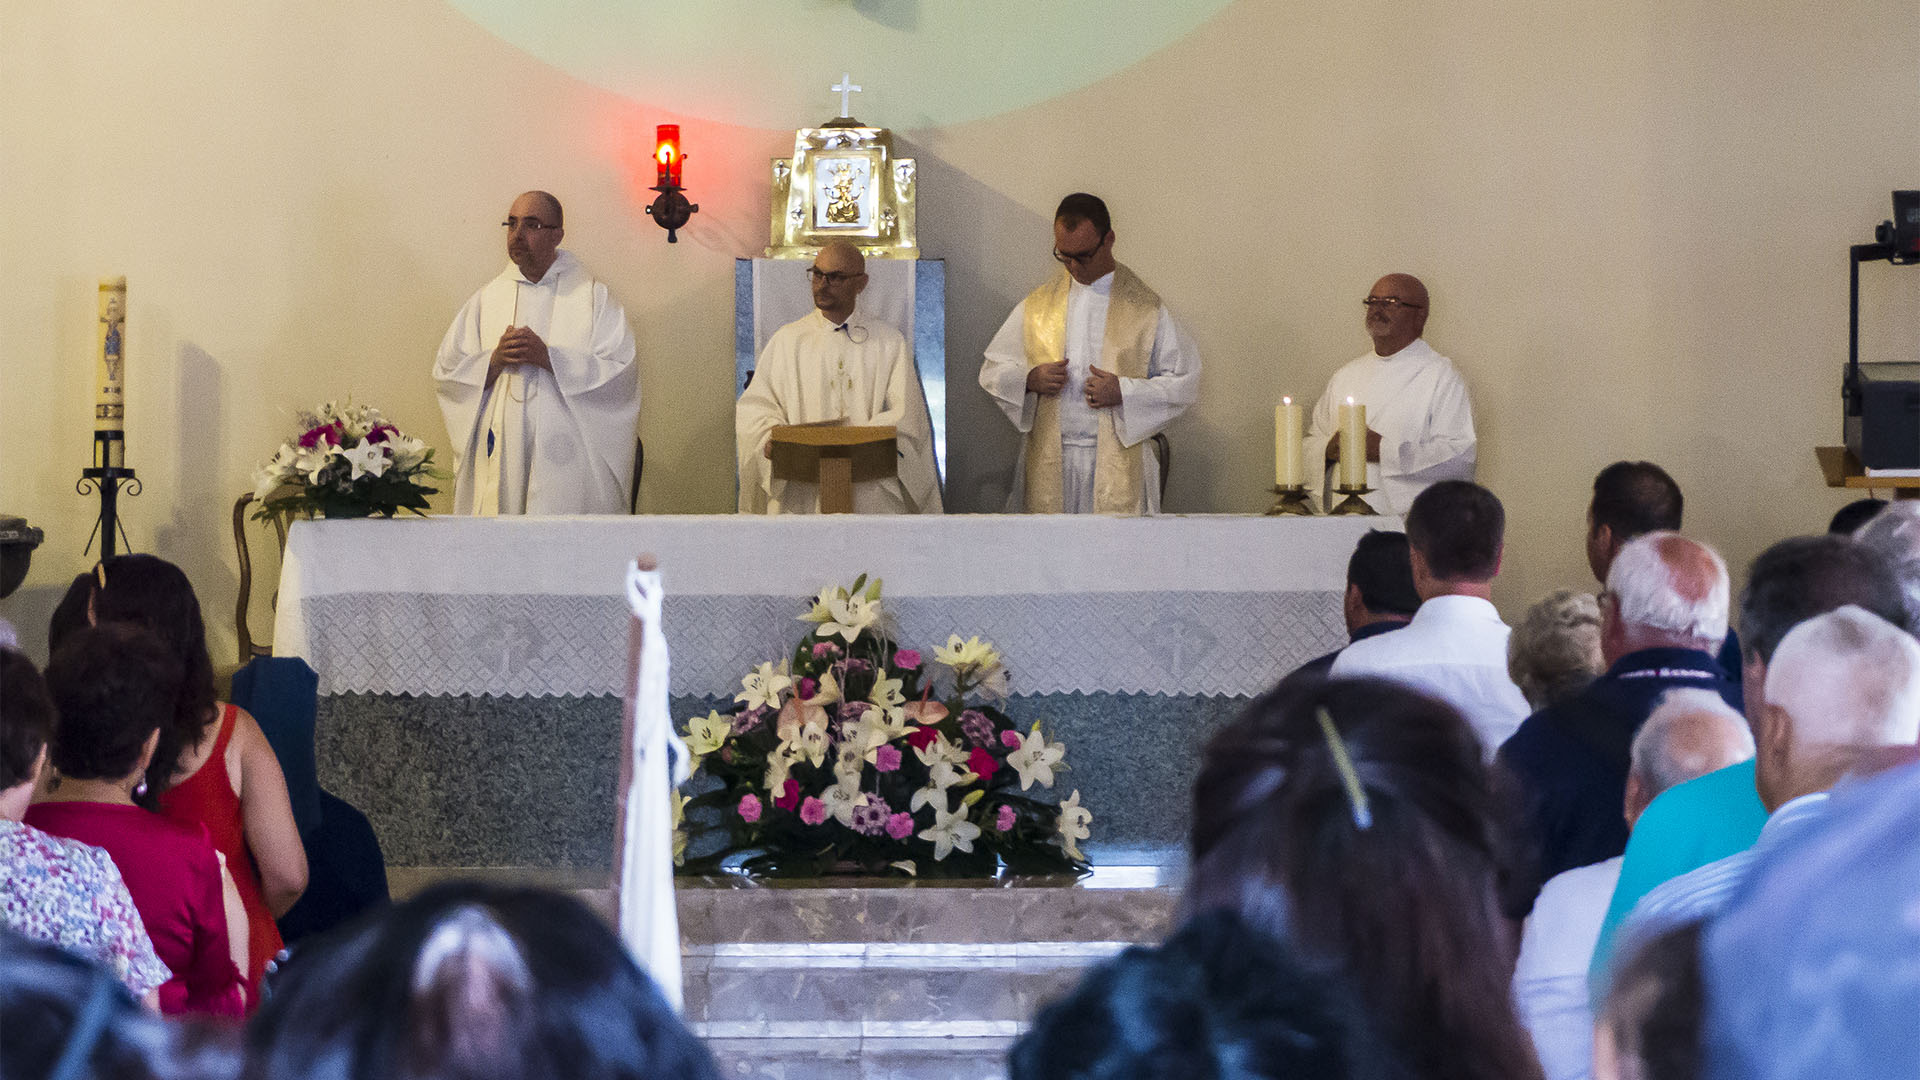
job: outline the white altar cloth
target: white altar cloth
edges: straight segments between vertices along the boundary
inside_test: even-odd
[[[1357,538],[1370,528],[1398,529],[1399,519],[1206,516],[1139,518],[1005,515],[765,517],[728,515],[303,521],[292,526],[283,562],[275,630],[275,654],[304,657],[320,674],[320,692],[518,696],[620,694],[626,667],[625,563],[643,551],[657,556],[667,591],[665,627],[673,657],[674,695],[731,695],[754,664],[785,658],[806,627],[796,619],[824,584],[849,584],[860,572],[880,577],[903,644],[930,652],[952,633],[991,639],[1006,655],[1014,693],[1096,692],[1246,696],[1260,693],[1299,663],[1345,643],[1341,606],[1346,564]]]

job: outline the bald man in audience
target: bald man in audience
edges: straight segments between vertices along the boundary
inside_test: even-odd
[[[1883,557],[1899,579],[1908,608],[1920,624],[1920,502],[1902,501],[1884,506],[1852,533],[1852,540]]]
[[[1502,899],[1510,917],[1524,917],[1541,883],[1564,871],[1621,855],[1629,837],[1618,810],[1628,778],[1629,748],[1636,732],[1663,695],[1681,687],[1708,691],[1734,706],[1740,695],[1713,657],[1727,631],[1730,587],[1725,563],[1714,550],[1671,531],[1645,534],[1620,547],[1611,561],[1602,600],[1601,653],[1609,668],[1577,696],[1535,712],[1499,750],[1500,781],[1510,785],[1523,815],[1513,849],[1518,866]]]
[[[736,439],[740,511],[779,514],[818,513],[819,484],[772,475],[771,434],[777,426],[812,424],[894,427],[897,462],[894,475],[853,484],[853,512],[874,514],[939,513],[943,510],[934,458],[930,419],[910,352],[898,329],[863,315],[857,303],[868,282],[863,255],[852,243],[839,239],[824,246],[808,271],[815,310],[775,332],[761,352],[751,383],[736,402]]]
[[[1588,1075],[1592,1046],[1593,1018],[1587,982],[1589,963],[1623,860],[1619,856],[1566,871],[1547,881],[1525,923],[1514,979],[1515,997],[1539,1055],[1547,1080],[1577,1080]],[[1754,744],[1743,715],[1713,691],[1684,687],[1668,691],[1633,738],[1623,801],[1624,821],[1629,830],[1654,798],[1671,787],[1754,756]]]

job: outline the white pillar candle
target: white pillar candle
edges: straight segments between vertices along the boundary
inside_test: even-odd
[[[1352,489],[1363,488],[1366,482],[1367,448],[1367,429],[1365,405],[1356,403],[1350,395],[1339,409],[1340,460],[1337,486]]]
[[[1305,485],[1305,472],[1303,454],[1304,425],[1303,406],[1293,402],[1291,396],[1285,396],[1275,411],[1276,486],[1295,487]]]

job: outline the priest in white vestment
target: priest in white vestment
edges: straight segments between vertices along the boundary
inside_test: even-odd
[[[892,326],[861,318],[855,306],[867,283],[863,256],[850,242],[835,241],[824,247],[809,270],[815,311],[775,332],[763,349],[750,383],[736,403],[736,444],[739,485],[738,508],[742,513],[818,513],[819,488],[817,483],[773,478],[769,435],[776,426],[814,424],[895,427],[898,466],[893,477],[854,483],[853,512],[880,514],[944,512],[934,458],[931,426],[920,383],[902,334]]]
[[[441,344],[434,368],[439,400],[453,448],[455,472],[454,513],[476,515],[627,514],[636,448],[639,389],[633,336],[623,308],[571,253],[558,249],[564,234],[561,204],[545,192],[527,192],[513,202],[506,224],[510,265],[464,304]]]
[[[1423,284],[1411,275],[1391,274],[1377,281],[1366,300],[1366,328],[1374,343],[1374,350],[1337,370],[1314,408],[1306,441],[1307,461],[1326,460],[1329,474],[1338,458],[1339,407],[1350,399],[1366,408],[1369,503],[1379,513],[1403,516],[1419,493],[1440,480],[1473,480],[1476,457],[1476,440],[1467,388],[1451,361],[1434,350],[1422,337],[1430,300]]]
[[[1072,194],[1060,203],[1054,223],[1054,255],[1065,271],[1029,295],[1015,308],[987,348],[979,380],[1025,437],[1007,509],[1040,513],[1156,514],[1160,510],[1158,461],[1145,443],[1193,404],[1199,390],[1200,360],[1197,348],[1153,292],[1112,254],[1115,239],[1106,205],[1094,195]]]

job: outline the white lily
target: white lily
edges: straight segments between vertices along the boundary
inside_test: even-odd
[[[898,711],[904,706],[903,680],[891,678],[882,672],[877,674],[868,700],[871,704],[883,709]]]
[[[1063,745],[1048,744],[1037,721],[1028,735],[1021,736],[1021,746],[1008,755],[1005,763],[1016,770],[1023,791],[1028,790],[1036,780],[1046,787],[1051,787],[1054,781],[1054,766],[1061,764],[1065,753]]]
[[[352,465],[351,479],[357,480],[365,475],[382,476],[390,464],[386,454],[380,445],[363,441],[356,446],[342,451],[340,455]]]
[[[957,671],[982,670],[1000,665],[1000,656],[991,644],[975,636],[964,641],[955,633],[944,647],[937,647],[934,652],[934,660]]]
[[[837,783],[826,788],[818,796],[833,818],[848,828],[852,828],[854,811],[867,803],[868,796],[859,789],[859,776],[841,776]]]
[[[810,610],[797,618],[798,620],[817,624],[825,623],[831,618],[830,605],[836,597],[843,597],[847,594],[844,589],[832,586],[826,586],[818,593]]]
[[[934,843],[936,861],[944,860],[954,849],[971,854],[973,840],[981,835],[981,828],[967,819],[969,807],[964,803],[952,812],[947,810],[943,793],[940,805],[935,805],[935,820],[932,826],[919,832],[917,837]]]
[[[907,734],[908,730],[904,719],[883,709],[876,708],[865,711],[852,727],[850,737],[853,743],[860,746],[866,760],[873,761],[878,748]]]
[[[684,865],[685,855],[689,841],[688,835],[681,827],[684,821],[686,804],[690,802],[691,796],[683,795],[677,792],[672,792],[672,859],[676,866]]]
[[[695,718],[689,722],[685,738],[686,745],[691,754],[702,757],[717,751],[724,745],[732,730],[732,719],[713,710],[707,716]]]
[[[750,708],[779,709],[782,694],[794,684],[788,672],[787,665],[784,661],[777,667],[771,662],[764,663],[743,678],[743,691],[735,695],[735,702],[744,702]]]
[[[956,766],[964,766],[969,760],[969,751],[950,740],[943,734],[937,734],[935,739],[923,747],[915,747],[915,753],[923,765],[932,767],[942,763]]]
[[[764,788],[774,796],[778,796],[789,779],[792,765],[796,763],[802,755],[797,746],[791,743],[781,743],[769,753],[767,770],[764,777]]]
[[[841,636],[849,644],[879,619],[881,611],[879,602],[842,594],[828,601],[829,618],[821,624],[819,631],[821,637]]]
[[[1084,856],[1077,845],[1077,841],[1088,839],[1090,835],[1089,826],[1093,816],[1090,811],[1080,805],[1080,792],[1075,788],[1068,800],[1059,804],[1059,815],[1057,823],[1057,831],[1065,851],[1069,856],[1077,860],[1083,860]]]
[[[944,805],[947,788],[971,782],[978,777],[972,772],[957,768],[947,761],[937,761],[929,768],[929,782],[927,786],[915,791],[910,799],[910,810],[916,812],[923,806],[936,800]]]

